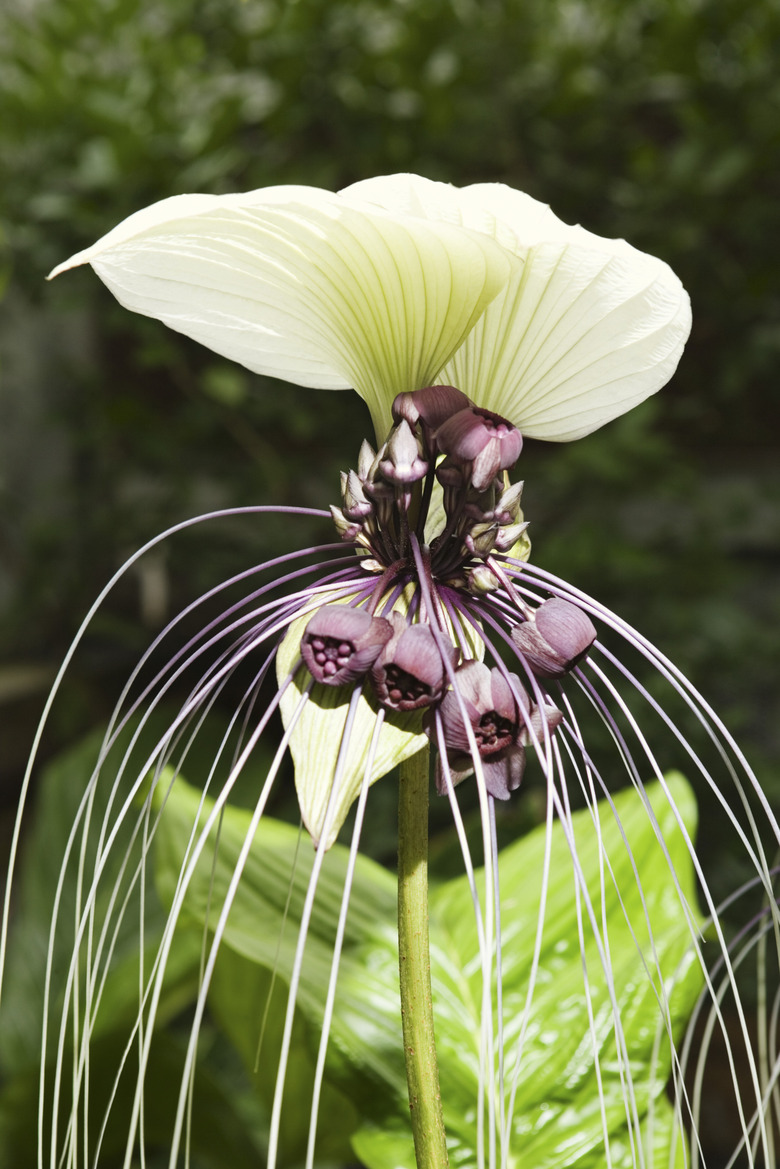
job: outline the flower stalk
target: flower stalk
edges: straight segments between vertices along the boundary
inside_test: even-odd
[[[449,1165],[443,1118],[435,1040],[430,971],[428,903],[428,842],[429,752],[428,747],[400,764],[398,842],[398,928],[400,987],[404,1051],[417,1169],[444,1169]]]

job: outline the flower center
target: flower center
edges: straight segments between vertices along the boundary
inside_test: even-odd
[[[385,671],[387,696],[386,701],[390,706],[397,707],[401,704],[412,703],[416,705],[420,704],[420,700],[430,698],[432,694],[431,688],[421,680],[395,664],[389,664]]]
[[[523,559],[527,552],[520,501],[521,485],[509,487],[505,472],[515,463],[523,443],[513,423],[487,410],[476,407],[454,387],[430,387],[398,397],[392,412],[397,421],[378,453],[364,442],[356,469],[342,476],[343,507],[331,509],[340,534],[368,554],[363,568],[416,582],[418,573],[412,552],[413,536],[423,550],[430,581],[482,594],[498,587],[498,579],[487,566],[494,553],[511,553]]]
[[[350,642],[340,641],[334,638],[320,636],[312,638],[310,643],[315,661],[325,676],[333,676],[337,671],[345,668],[349,663],[355,651],[354,647]]]
[[[476,742],[481,755],[492,755],[513,745],[516,736],[517,728],[515,724],[495,711],[489,711],[480,717],[479,724],[474,729]]]

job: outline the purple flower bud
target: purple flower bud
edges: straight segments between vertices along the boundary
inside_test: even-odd
[[[481,662],[467,661],[456,671],[456,688],[445,695],[440,708],[450,773],[455,784],[473,773],[474,767],[467,727],[471,729],[481,761],[487,791],[496,798],[504,800],[520,785],[525,767],[525,754],[522,744],[527,723],[531,718],[531,703],[516,675],[507,677],[497,668],[490,669]],[[446,782],[443,764],[439,758],[436,769],[436,783],[439,794],[446,794]]]
[[[522,449],[522,435],[512,423],[492,412],[476,407],[470,407],[459,412],[446,421],[436,432],[436,440],[439,451],[471,466],[471,481],[476,490],[483,491],[489,486],[499,471],[513,467]]]
[[[462,465],[450,458],[445,458],[440,462],[436,468],[436,478],[443,487],[458,490],[464,486],[466,481],[466,477]]]
[[[346,477],[346,481],[343,484],[343,491],[344,513],[348,519],[354,523],[359,523],[371,516],[374,510],[372,503],[365,496],[363,485],[357,474],[351,470]]]
[[[313,614],[308,623],[301,642],[301,656],[316,682],[337,686],[355,681],[368,672],[383,648],[391,639],[393,631],[391,624],[385,618],[373,616],[364,610],[344,605],[326,605]]]
[[[571,602],[558,598],[552,598],[540,605],[533,617],[522,624],[514,627],[511,632],[512,639],[534,674],[542,678],[560,678],[574,668],[586,655],[597,636],[597,631],[586,614]]]
[[[357,540],[361,537],[362,529],[360,525],[349,520],[341,509],[330,504],[330,511],[336,528],[339,535],[343,540],[352,542]]]
[[[383,648],[370,674],[380,703],[391,710],[408,711],[422,708],[438,702],[447,684],[445,665],[430,628],[422,624],[409,625],[398,612],[393,612],[390,619],[393,627],[392,637]],[[453,666],[457,658],[455,647],[448,643]]]
[[[428,386],[416,391],[398,394],[392,405],[392,414],[395,422],[399,422],[404,418],[413,428],[420,419],[432,430],[437,429],[440,425],[454,414],[469,407],[472,403],[464,393],[452,386]]]
[[[418,481],[424,477],[428,470],[428,463],[421,458],[418,444],[410,425],[403,419],[393,432],[387,444],[387,457],[380,461],[379,468],[382,475],[393,483],[407,485]]]

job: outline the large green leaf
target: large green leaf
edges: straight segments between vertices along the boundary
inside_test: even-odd
[[[632,789],[614,798],[614,813],[605,802],[598,805],[598,820],[587,810],[572,817],[571,844],[559,823],[553,829],[542,942],[533,998],[527,1010],[527,990],[539,914],[544,864],[545,834],[540,829],[500,853],[503,1012],[505,1056],[510,1081],[520,1031],[526,1031],[512,1122],[512,1153],[521,1163],[541,1167],[601,1166],[605,1163],[603,1107],[613,1166],[633,1165],[629,1139],[627,1094],[633,1094],[648,1165],[666,1164],[673,1116],[663,1096],[672,1061],[662,1011],[676,1042],[704,981],[692,948],[691,925],[680,903],[675,879],[696,925],[694,872],[676,815],[694,832],[694,798],[683,778],[674,775],[668,782],[671,804],[657,783],[647,789],[648,806]],[[432,898],[435,944],[440,947],[435,990],[443,1098],[463,1092],[466,1068],[476,1085],[481,979],[470,894],[463,879],[444,885]],[[464,1141],[464,1165],[473,1138],[456,1111],[448,1131]],[[573,851],[579,870],[582,942],[579,935]],[[586,1007],[583,968],[586,973],[594,1022],[591,1030]],[[593,908],[596,930],[587,918],[584,888]],[[623,1051],[616,1039],[615,1013],[619,1014]],[[594,1047],[597,1051],[601,1088],[597,1088]],[[659,842],[648,807],[657,821]]]
[[[349,1088],[360,1107],[382,1115],[404,1097],[405,1077],[400,1040],[400,1010],[394,930],[396,892],[394,877],[365,857],[358,858],[339,976],[339,1000],[332,1029],[331,1070]],[[315,855],[308,837],[286,824],[266,818],[258,826],[223,936],[228,947],[252,962],[271,969],[287,982],[291,976],[303,905]],[[298,1008],[313,1022],[321,1021],[347,864],[347,850],[337,846],[325,856],[307,940],[298,993]],[[225,811],[191,877],[184,906],[184,922],[215,923],[224,902],[225,893],[250,824],[249,814],[230,808]],[[194,789],[178,779],[168,794],[157,838],[156,873],[162,900],[171,901],[194,822],[204,821],[212,806]],[[222,1018],[232,1009],[238,1015],[230,1029],[248,1029],[250,1042],[258,1043],[262,1019],[243,1017],[243,1007],[235,1001],[222,1002]]]
[[[599,807],[599,829],[589,810],[573,816],[569,843],[560,824],[554,826],[539,967],[530,1009],[524,1017],[544,868],[545,830],[538,830],[500,854],[506,1100],[512,1083],[516,1041],[525,1018],[526,1036],[511,1123],[511,1165],[602,1167],[607,1139],[613,1166],[633,1165],[632,1140],[643,1142],[647,1165],[668,1165],[675,1118],[663,1095],[672,1060],[665,1018],[676,1043],[702,982],[691,948],[691,923],[681,907],[678,889],[690,906],[696,905],[692,870],[675,808],[691,832],[696,817],[692,797],[681,777],[669,780],[670,804],[658,784],[648,788],[648,804],[632,790]],[[364,1123],[353,1139],[355,1151],[370,1169],[412,1169],[398,1008],[393,879],[378,866],[360,857],[354,878],[328,1063],[328,1073],[359,1110]],[[445,1119],[453,1166],[475,1164],[481,993],[479,950],[468,884],[463,876],[434,890],[431,903],[432,975]],[[313,852],[291,827],[264,819],[257,828],[226,927],[225,946],[286,981],[290,978],[303,901],[312,870]],[[298,999],[300,1011],[315,1025],[321,1021],[339,905],[346,871],[346,850],[336,845],[326,857],[307,940]],[[185,915],[213,927],[249,827],[249,813],[228,809],[195,870],[186,895]],[[179,780],[169,795],[158,836],[158,881],[163,900],[170,899],[194,822],[208,813],[198,793]],[[217,1011],[230,1034],[243,1032],[250,1046],[258,1041],[261,1012],[221,991]],[[579,944],[574,852],[582,905],[590,898],[604,961],[585,910]],[[587,974],[594,1024],[591,1032],[582,970]],[[678,1138],[672,1164],[682,1163],[683,1147]],[[616,1041],[614,1015],[619,1017],[622,1041]]]
[[[271,970],[224,946],[220,952],[210,990],[209,1003],[216,1020],[234,1045],[250,1075],[255,1095],[261,1107],[264,1126],[267,1131],[272,1105],[282,1038],[287,992],[286,983],[274,978]],[[316,1042],[315,1027],[300,1010],[296,1015],[292,1033],[290,1056],[286,1070],[284,1104],[281,1119],[278,1163],[281,1169],[301,1165],[305,1162],[314,1078]],[[333,1085],[326,1082],[322,1090],[317,1137],[317,1168],[325,1169],[325,1163],[339,1165],[351,1161],[350,1135],[359,1124],[359,1117],[350,1100]],[[262,1041],[258,1035],[258,1023],[262,1034]]]
[[[51,933],[56,889],[69,837],[77,818],[85,789],[102,750],[103,730],[90,734],[49,763],[41,776],[34,818],[28,829],[23,857],[16,880],[16,907],[6,964],[0,1032],[0,1065],[7,1076],[41,1065],[41,1018],[45,1010],[63,998],[75,941],[77,912],[83,912],[83,901],[77,902],[77,860],[80,842],[72,849],[61,891],[57,928]],[[118,1020],[136,1016],[138,1001],[138,943],[141,915],[140,886],[131,887],[132,865],[124,867],[133,827],[128,822],[119,829],[96,892],[93,927],[98,935],[109,912],[114,915],[114,944],[110,976],[104,988],[103,1007],[94,1023],[97,1029],[114,1026]],[[167,1019],[191,998],[197,984],[199,953],[197,942],[182,935],[176,940],[161,1005],[161,1015]],[[124,732],[104,763],[104,779],[95,786],[91,816],[84,846],[86,882],[94,865],[103,822],[108,812],[111,782],[137,722]],[[144,899],[143,924],[149,954],[153,953],[165,922],[165,915],[150,888]],[[162,712],[140,737],[139,755],[143,755],[169,723]],[[112,900],[117,880],[127,894],[122,918],[116,912],[123,899]],[[51,988],[46,1002],[45,973],[51,946]]]

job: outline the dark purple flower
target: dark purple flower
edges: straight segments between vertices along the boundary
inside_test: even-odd
[[[373,616],[364,610],[344,605],[327,605],[318,610],[309,621],[301,641],[301,656],[316,681],[327,685],[336,686],[355,681],[366,674],[392,635],[392,627],[386,619]]]
[[[523,655],[529,667],[536,676],[543,678],[560,678],[574,668],[586,655],[597,637],[597,631],[586,614],[574,604],[560,598],[551,598],[542,603],[531,618],[511,630],[512,640]]]
[[[454,414],[471,406],[471,401],[462,391],[452,386],[428,386],[416,391],[398,394],[392,405],[393,419],[397,422],[404,418],[413,428],[420,419],[430,430],[435,430]]]
[[[484,491],[491,483],[499,471],[513,467],[522,449],[522,437],[518,429],[509,421],[490,411],[475,407],[469,407],[452,416],[436,431],[436,439],[439,451],[471,466],[471,484],[479,491]]]
[[[398,612],[393,612],[390,618],[393,628],[392,637],[383,648],[370,674],[380,703],[391,710],[409,711],[429,706],[439,700],[447,684],[445,664],[430,627],[422,624],[409,624]],[[457,658],[457,650],[447,641],[453,665]]]
[[[445,695],[440,710],[449,768],[453,783],[458,783],[475,770],[467,727],[471,730],[481,761],[487,792],[496,798],[504,800],[520,785],[525,768],[524,733],[531,720],[531,703],[518,678],[511,674],[507,676],[497,668],[490,669],[482,663],[472,660],[461,665],[456,673],[456,687]],[[447,789],[443,763],[439,756],[436,767],[436,785],[440,794],[445,794]]]

